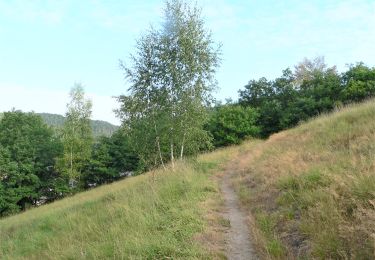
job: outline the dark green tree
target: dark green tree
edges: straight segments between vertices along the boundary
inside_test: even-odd
[[[110,166],[112,162],[112,158],[109,153],[110,147],[110,143],[107,137],[101,137],[98,142],[93,145],[92,154],[91,158],[87,164],[87,167],[83,170],[82,175],[82,181],[85,188],[90,187],[90,185],[99,185],[112,182],[117,179],[119,173],[114,169]]]
[[[120,129],[114,133],[111,137],[101,137],[93,146],[91,159],[83,174],[83,179],[85,187],[87,187],[91,184],[99,185],[105,183],[110,183],[122,177],[125,172],[133,172],[133,174],[140,170],[139,160],[133,149],[132,149],[128,138],[122,129]]]
[[[0,145],[0,205],[0,216],[8,215],[19,211],[21,209],[17,203],[19,202],[21,193],[18,189],[15,189],[14,184],[16,184],[18,179],[17,168],[17,163],[11,161],[11,158],[9,150],[5,148]]]
[[[0,172],[2,200],[2,207],[0,210],[0,215],[6,215],[20,210],[24,210],[28,205],[34,204],[42,196],[46,196],[56,187],[52,185],[52,180],[60,177],[54,172],[55,158],[61,154],[60,146],[51,129],[45,125],[40,117],[33,113],[24,113],[20,111],[5,112],[0,124]]]
[[[313,116],[330,111],[341,102],[340,98],[343,88],[341,83],[340,76],[337,72],[335,67],[328,67],[324,62],[324,57],[319,57],[312,60],[305,59],[296,66],[294,72],[289,69],[284,70],[281,77],[271,81],[264,78],[257,80],[252,80],[246,85],[244,90],[239,91],[240,97],[239,101],[241,105],[257,108],[259,112],[258,124],[261,129],[261,136],[266,137],[281,130],[289,128]]]
[[[212,112],[207,128],[209,130],[213,137],[214,146],[216,147],[234,144],[238,144],[247,137],[258,137],[260,130],[258,126],[256,126],[257,120],[259,115],[256,109],[248,107],[244,107],[236,104],[227,104],[219,106]]]
[[[248,84],[244,86],[245,90],[239,90],[239,100],[240,104],[257,108],[261,107],[264,103],[270,100],[274,97],[275,93],[275,89],[273,87],[273,83],[272,81],[268,81],[267,79],[263,77],[258,80],[250,80]]]
[[[351,65],[348,71],[344,73],[342,77],[342,81],[344,86],[344,89],[342,93],[342,98],[345,103],[358,102],[371,97],[375,96],[375,67],[372,68],[368,67],[363,63],[359,63],[355,65]]]
[[[109,144],[109,153],[112,160],[110,166],[118,172],[133,171],[141,170],[139,163],[139,158],[134,149],[131,145],[129,138],[122,129],[117,130],[111,137],[107,139]]]

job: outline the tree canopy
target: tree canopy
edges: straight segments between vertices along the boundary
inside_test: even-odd
[[[52,130],[45,125],[40,117],[32,113],[23,113],[20,111],[12,111],[10,112],[5,112],[0,124],[0,215],[5,215],[25,209],[29,205],[34,204],[39,198],[47,193],[56,192],[53,181],[60,177],[54,171],[55,158],[61,154],[61,146],[59,141],[53,134]]]
[[[335,66],[329,68],[324,62],[324,58],[320,57],[311,60],[305,59],[296,65],[294,72],[289,69],[284,70],[281,77],[271,80],[264,78],[257,80],[250,80],[243,90],[239,90],[239,103],[244,106],[255,108],[259,111],[259,116],[257,124],[261,129],[261,136],[267,137],[271,134],[294,126],[299,123],[317,115],[331,111],[335,108],[347,103],[356,102],[375,96],[375,69],[367,67],[362,63],[351,65],[347,71],[340,74],[337,71]]]
[[[63,155],[60,159],[60,170],[70,178],[70,187],[75,187],[80,178],[84,168],[91,155],[91,150],[93,141],[92,130],[90,125],[90,121],[92,105],[91,101],[85,98],[83,88],[80,84],[76,84],[71,90],[70,95],[71,99],[67,106],[66,120],[62,129],[62,141],[64,149]]]
[[[209,134],[202,128],[207,119],[207,106],[211,101],[211,93],[215,86],[214,74],[219,62],[219,48],[214,45],[211,35],[205,28],[200,9],[195,6],[191,7],[185,2],[176,0],[177,1],[167,1],[164,13],[164,21],[160,29],[152,28],[137,41],[137,53],[132,56],[132,66],[121,65],[127,78],[131,84],[128,95],[123,95],[118,98],[121,107],[118,113],[139,154],[146,165],[164,165],[164,161],[169,160],[173,163],[176,156],[182,158],[186,153],[195,154],[209,142]]]

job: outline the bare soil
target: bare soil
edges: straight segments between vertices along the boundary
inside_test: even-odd
[[[255,253],[251,240],[249,228],[247,224],[246,218],[246,214],[241,210],[237,196],[231,184],[230,171],[226,170],[222,178],[221,185],[221,189],[225,202],[225,208],[224,217],[230,221],[230,227],[226,235],[226,245],[227,243],[226,257],[231,260],[247,260],[258,259]]]

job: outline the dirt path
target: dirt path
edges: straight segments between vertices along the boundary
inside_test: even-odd
[[[246,223],[246,216],[241,210],[239,206],[237,196],[231,185],[230,176],[228,171],[226,171],[221,183],[221,190],[223,194],[225,201],[225,205],[226,211],[224,215],[230,222],[230,228],[226,236],[227,246],[226,255],[228,259],[243,259],[245,260],[258,259],[255,254],[252,245],[248,227]]]

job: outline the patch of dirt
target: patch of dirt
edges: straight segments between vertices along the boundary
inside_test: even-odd
[[[246,214],[241,210],[237,196],[231,184],[230,173],[229,171],[226,171],[222,179],[221,186],[221,190],[223,194],[225,202],[225,211],[224,215],[230,222],[230,227],[226,235],[227,248],[226,253],[227,258],[236,260],[245,259],[245,260],[258,259],[255,253],[251,240],[249,228],[246,221]]]
[[[288,249],[289,249],[292,256],[296,256],[298,258],[297,259],[305,257],[310,249],[310,247],[306,238],[300,232],[296,223],[294,226],[290,227],[288,231],[283,231],[281,234],[281,239],[283,243],[288,245]],[[279,227],[280,230],[284,230],[286,228]]]

